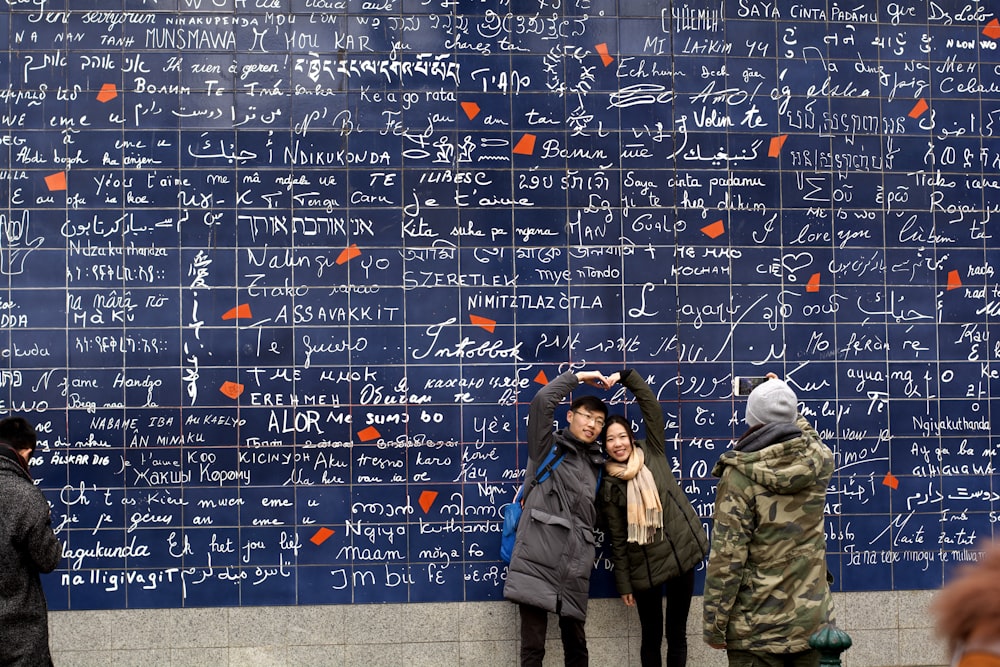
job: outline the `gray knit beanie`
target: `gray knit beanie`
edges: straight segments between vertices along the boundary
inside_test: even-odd
[[[795,422],[797,415],[797,398],[794,392],[783,380],[771,378],[755,388],[749,395],[747,399],[745,421],[751,427],[763,424],[777,422]]]

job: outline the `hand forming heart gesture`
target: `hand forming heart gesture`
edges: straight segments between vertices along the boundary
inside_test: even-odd
[[[606,376],[599,371],[582,371],[577,373],[577,377],[579,381],[601,389],[608,390],[618,382],[620,378],[620,373],[616,372],[610,376]]]

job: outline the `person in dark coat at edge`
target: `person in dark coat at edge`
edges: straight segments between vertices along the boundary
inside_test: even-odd
[[[0,419],[0,500],[3,506],[0,528],[0,560],[4,564],[0,570],[0,664],[9,667],[47,667],[52,665],[49,646],[47,606],[39,574],[54,571],[61,559],[62,547],[51,527],[50,508],[41,491],[35,487],[27,465],[38,443],[34,427],[25,419],[18,417]]]
[[[687,619],[694,590],[695,569],[708,552],[707,538],[701,522],[673,474],[665,454],[665,423],[661,405],[643,377],[635,370],[627,369],[608,376],[608,388],[619,382],[635,396],[641,410],[646,431],[646,440],[636,440],[628,419],[620,415],[609,416],[605,428],[604,443],[608,458],[598,500],[599,514],[607,533],[617,590],[626,606],[637,606],[641,628],[640,660],[643,667],[663,666],[661,646],[665,632],[667,639],[667,667],[685,667],[687,660]],[[666,596],[666,617],[664,613],[664,592]]]
[[[718,481],[710,554],[704,588],[703,630],[705,643],[714,648],[726,649],[730,667],[819,667],[821,655],[809,645],[810,636],[834,618],[826,562],[825,504],[827,488],[834,469],[834,457],[813,426],[797,412],[797,397],[790,387],[770,372],[767,380],[749,394],[744,418],[750,429],[740,437],[732,450],[723,453],[711,471]]]
[[[598,371],[568,372],[554,379],[537,393],[530,406],[527,425],[528,458],[525,479],[530,481],[555,442],[567,456],[547,479],[532,490],[525,500],[504,588],[504,597],[520,606],[521,666],[539,667],[544,659],[548,613],[558,614],[566,667],[585,667],[589,662],[585,626],[590,578],[595,556],[594,530],[596,521],[595,496],[604,455],[597,441],[607,416],[607,406],[598,398],[589,394],[573,400],[568,413],[568,428],[553,432],[553,418],[557,405],[582,382],[604,389],[605,377]]]

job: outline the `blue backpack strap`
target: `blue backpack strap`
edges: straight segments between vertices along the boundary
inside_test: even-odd
[[[565,458],[566,454],[564,451],[557,459],[556,455],[559,451],[559,445],[554,443],[538,470],[542,472],[535,476],[536,483],[544,482]]]
[[[524,490],[523,497],[526,498],[529,492],[538,484],[544,482],[565,458],[567,452],[563,452],[557,459],[556,456],[559,452],[559,448],[558,444],[554,444],[537,470],[535,476]]]

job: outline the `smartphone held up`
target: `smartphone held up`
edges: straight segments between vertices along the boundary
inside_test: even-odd
[[[748,396],[755,388],[769,379],[768,377],[755,377],[733,376],[733,392],[735,396]]]

